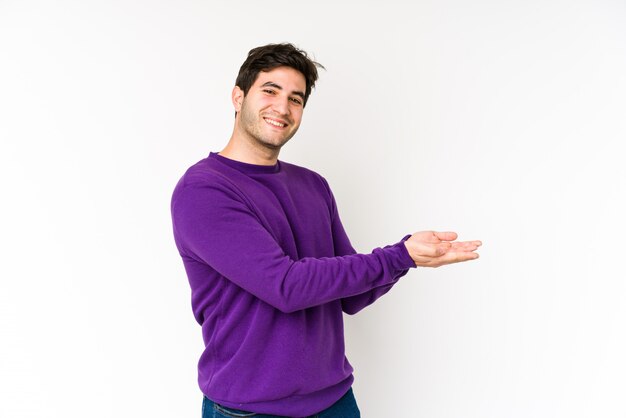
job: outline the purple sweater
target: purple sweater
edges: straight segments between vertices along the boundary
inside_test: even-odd
[[[353,382],[352,368],[345,355],[342,311],[353,315],[387,292],[414,264],[403,242],[373,250],[371,254],[356,254],[342,226],[331,190],[324,178],[310,170],[280,161],[273,166],[261,166],[238,162],[213,153],[189,168],[175,188],[171,206],[175,241],[185,267],[191,288],[193,313],[202,328],[205,349],[198,363],[200,389],[209,399],[228,407],[261,413],[297,417],[312,415],[330,406],[345,394]]]

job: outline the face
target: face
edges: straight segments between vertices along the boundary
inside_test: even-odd
[[[237,85],[233,91],[233,102],[238,113],[236,119],[236,125],[239,132],[255,145],[278,150],[296,133],[302,118],[306,84],[303,74],[291,67],[278,67],[270,71],[259,73],[245,98],[242,91]]]

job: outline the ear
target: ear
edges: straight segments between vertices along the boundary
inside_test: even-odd
[[[240,112],[242,104],[244,98],[244,94],[243,90],[238,86],[235,86],[232,91],[232,102],[236,112]]]

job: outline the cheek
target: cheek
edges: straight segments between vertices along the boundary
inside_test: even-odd
[[[272,102],[272,98],[270,97],[266,97],[262,96],[256,101],[256,105],[262,109],[271,106]]]
[[[267,98],[263,97],[257,97],[251,96],[245,100],[245,107],[247,108],[248,112],[256,112],[265,108],[268,106],[268,102]]]
[[[297,110],[292,111],[292,117],[296,124],[300,124],[300,123],[302,119],[303,111],[302,113],[302,108],[295,109]]]

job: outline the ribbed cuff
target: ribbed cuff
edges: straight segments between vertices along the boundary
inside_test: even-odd
[[[403,237],[401,241],[391,246],[394,250],[393,265],[397,270],[404,270],[416,267],[415,263],[409,254],[404,242],[413,235],[410,234]]]

